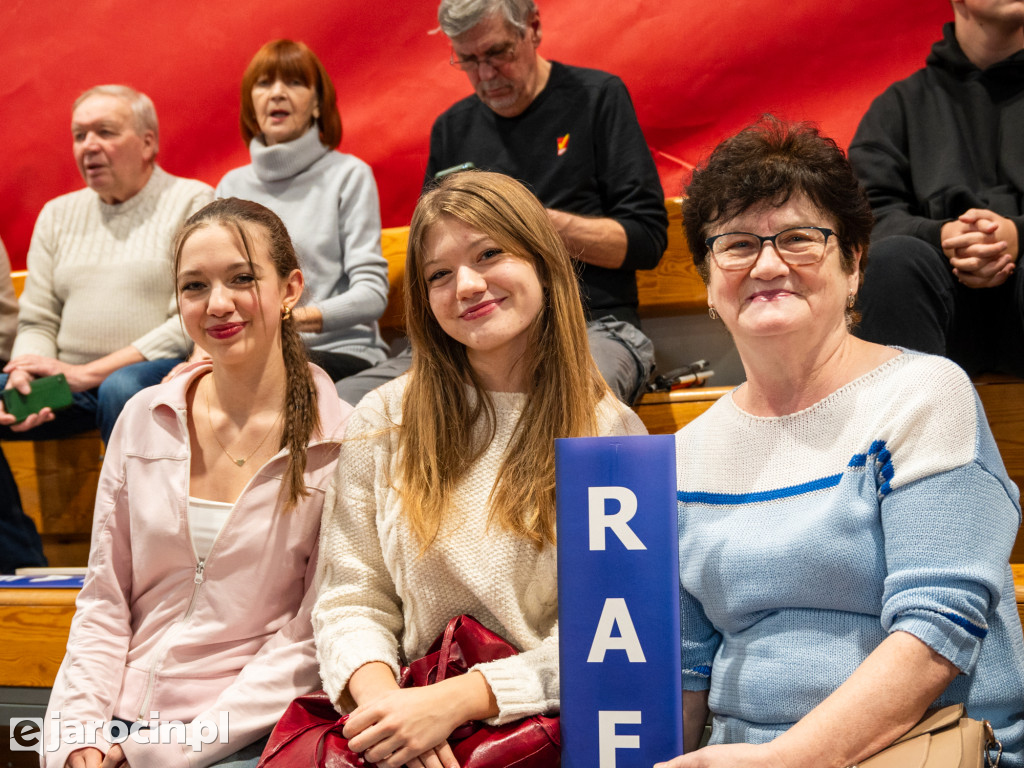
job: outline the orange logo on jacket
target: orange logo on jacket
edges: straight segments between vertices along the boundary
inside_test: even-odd
[[[560,156],[566,153],[568,146],[570,135],[568,133],[563,136],[556,139],[557,145],[557,155]]]

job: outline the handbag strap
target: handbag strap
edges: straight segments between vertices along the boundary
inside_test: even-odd
[[[996,736],[990,722],[984,719],[983,723],[985,742],[985,760],[987,768],[998,768],[1003,751],[1003,746]],[[991,754],[992,750],[997,750],[994,761]]]
[[[326,762],[324,755],[324,748],[326,739],[329,734],[335,732],[341,734],[341,730],[347,722],[348,718],[348,714],[341,716],[338,721],[328,728],[324,729],[318,738],[314,750],[314,758],[312,764],[313,768],[325,768]]]
[[[451,654],[451,648],[454,638],[454,634],[461,622],[461,616],[451,618],[446,627],[438,657],[436,677],[435,682],[439,682],[445,679]]]

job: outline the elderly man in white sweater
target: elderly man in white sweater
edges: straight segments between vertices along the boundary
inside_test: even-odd
[[[212,199],[212,189],[202,182],[170,176],[156,164],[159,144],[157,117],[150,98],[126,86],[92,87],[75,101],[72,116],[73,156],[88,188],[55,198],[45,205],[36,223],[27,258],[28,270],[11,358],[0,376],[0,386],[28,394],[33,379],[63,372],[74,394],[72,407],[55,415],[48,407],[16,424],[13,416],[0,409],[0,439],[43,439],[60,437],[98,427],[106,441],[124,403],[138,390],[157,383],[187,352],[186,341],[177,314],[171,264],[173,239],[186,218]],[[16,489],[0,488],[0,507],[8,503],[20,507]],[[0,521],[8,513],[21,511],[0,509]],[[0,485],[8,474],[0,470]]]

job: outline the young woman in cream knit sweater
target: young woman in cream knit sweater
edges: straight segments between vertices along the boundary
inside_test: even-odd
[[[637,417],[610,393],[590,358],[581,302],[570,258],[540,203],[521,184],[499,174],[468,172],[450,176],[421,198],[412,219],[405,282],[407,324],[413,350],[412,371],[365,396],[350,420],[332,491],[325,502],[314,626],[324,685],[339,711],[352,712],[345,729],[351,748],[382,767],[449,768],[457,764],[446,741],[452,730],[469,719],[498,724],[559,708],[553,440],[557,437],[645,433]],[[468,674],[422,688],[399,690],[396,679],[400,664],[423,655],[452,616],[468,613],[518,647],[521,655],[476,666]]]

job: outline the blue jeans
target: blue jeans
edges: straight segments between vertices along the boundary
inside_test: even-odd
[[[65,437],[98,428],[104,441],[108,440],[117,418],[127,401],[141,389],[158,383],[180,359],[161,359],[129,365],[112,373],[98,388],[73,394],[73,403],[68,409],[58,412],[54,420],[26,432],[16,432],[7,427],[0,427],[0,441],[44,440]],[[0,573],[10,573],[17,567],[45,566],[46,562],[38,533],[32,520],[24,513],[19,494],[5,456],[0,451]],[[0,374],[0,390],[6,386],[8,374]]]

